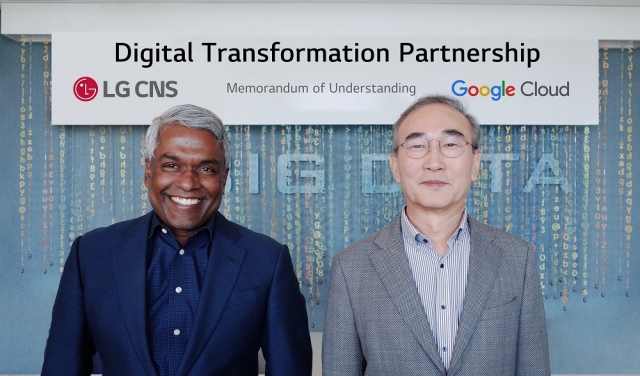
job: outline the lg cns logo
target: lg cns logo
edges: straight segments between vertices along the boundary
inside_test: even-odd
[[[96,81],[90,77],[80,77],[74,84],[73,91],[77,99],[85,102],[90,101],[96,97],[98,93],[98,85]]]
[[[139,81],[133,84],[124,80],[118,81],[115,85],[111,86],[108,81],[103,81],[102,97],[107,98],[126,98],[131,96],[132,94],[140,98],[155,98],[165,97],[172,98],[178,96],[177,81]],[[85,76],[78,79],[74,84],[73,91],[76,98],[84,102],[92,101],[98,95],[99,90],[97,82],[93,78]]]

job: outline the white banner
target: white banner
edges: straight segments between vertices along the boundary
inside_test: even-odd
[[[326,37],[240,38],[149,33],[55,33],[52,38],[52,76],[52,123],[63,125],[116,125],[149,124],[153,118],[174,105],[188,103],[203,106],[217,113],[226,124],[391,124],[411,102],[425,94],[438,93],[459,97],[483,124],[598,125],[598,41],[576,39],[472,38],[398,38]]]

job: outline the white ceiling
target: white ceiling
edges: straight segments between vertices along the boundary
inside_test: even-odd
[[[640,7],[640,0],[529,0],[525,1],[511,0],[456,0],[447,2],[442,0],[402,0],[398,1],[382,0],[276,0],[236,0],[232,1],[228,0],[193,0],[189,1],[163,0],[54,0],[0,0],[0,7],[2,3],[375,3],[379,4],[390,3],[419,4],[457,4],[480,5],[526,5],[569,6],[619,6]]]

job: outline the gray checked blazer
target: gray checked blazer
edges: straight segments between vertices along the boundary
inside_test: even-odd
[[[323,336],[323,376],[375,375],[386,376],[499,376],[516,375],[527,376],[550,375],[546,323],[535,253],[526,242],[501,230],[486,225],[469,218],[471,249],[464,303],[449,370],[445,370],[420,299],[405,252],[401,231],[401,222],[399,216],[390,225],[342,251],[335,258],[332,265],[328,305]]]

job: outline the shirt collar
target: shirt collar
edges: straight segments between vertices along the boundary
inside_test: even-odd
[[[401,226],[402,232],[408,235],[408,238],[413,239],[418,243],[424,243],[429,242],[428,238],[424,235],[419,232],[413,225],[408,218],[406,214],[406,204],[402,209],[401,222]],[[468,232],[468,219],[467,210],[465,206],[462,218],[458,227],[458,228],[451,237],[450,240],[458,240],[462,232]]]
[[[158,231],[166,230],[168,233],[172,233],[169,229],[160,222],[159,218],[155,212],[153,212],[151,223],[148,234],[148,240]],[[203,227],[199,229],[193,234],[190,237],[198,233],[203,230],[208,231],[208,237],[210,241],[213,241],[213,233],[215,223],[215,219],[216,215],[214,214],[210,220]]]

